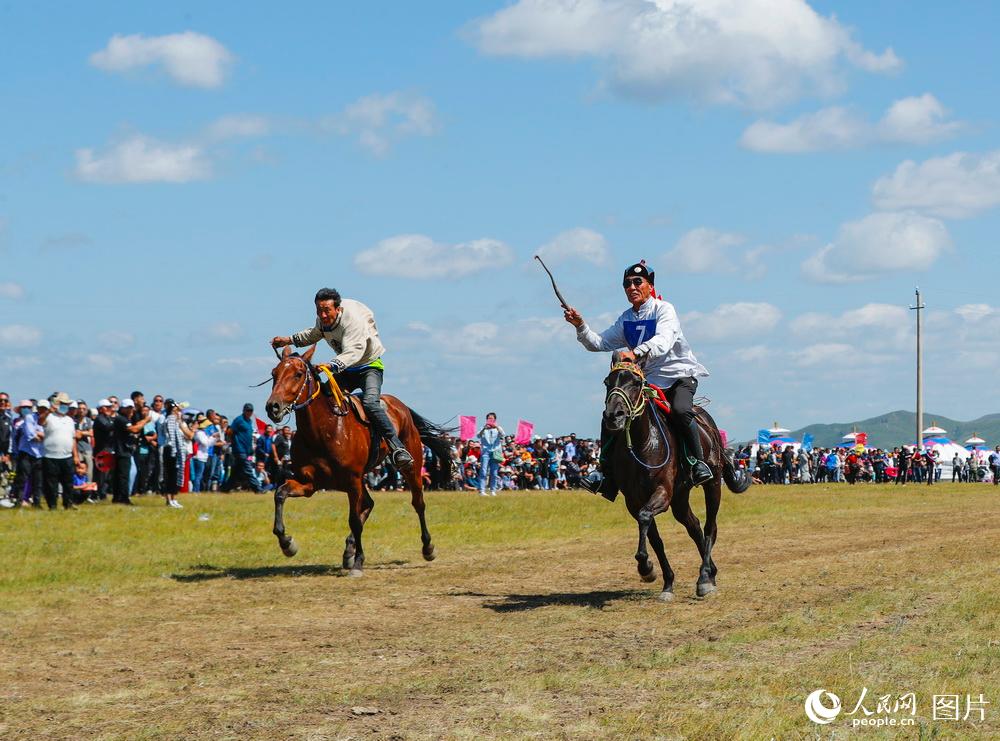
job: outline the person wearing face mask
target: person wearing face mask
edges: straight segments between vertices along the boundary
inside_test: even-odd
[[[43,449],[43,471],[45,499],[49,509],[57,509],[60,490],[64,509],[78,509],[73,499],[74,493],[73,479],[76,465],[79,459],[75,436],[75,423],[69,415],[71,399],[65,392],[56,392],[47,400],[39,401],[39,413],[38,420],[44,430]]]
[[[34,403],[26,398],[19,403],[17,409],[18,417],[15,421],[12,436],[12,451],[16,457],[16,473],[12,488],[12,498],[16,498],[19,506],[30,502],[34,508],[41,508],[41,497],[43,489],[42,474],[42,443],[44,433],[33,410]]]

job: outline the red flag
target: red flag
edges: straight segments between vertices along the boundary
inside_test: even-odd
[[[861,432],[863,433],[857,433],[855,437],[855,442],[857,445],[866,446],[867,444],[867,433]]]
[[[267,425],[265,421],[261,420],[260,418],[254,417],[256,428],[257,434],[261,435],[265,434]]]

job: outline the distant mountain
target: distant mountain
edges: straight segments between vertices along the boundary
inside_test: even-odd
[[[814,445],[820,447],[830,447],[841,443],[844,435],[855,430],[868,433],[868,446],[887,448],[914,443],[916,419],[915,413],[906,411],[897,411],[861,421],[829,424],[814,424],[792,432],[791,436],[800,441],[804,434],[811,433],[814,437]],[[934,424],[948,431],[944,436],[962,445],[965,440],[975,434],[984,439],[990,448],[1000,443],[1000,413],[987,415],[968,422],[953,420],[942,415],[924,413],[924,429]]]

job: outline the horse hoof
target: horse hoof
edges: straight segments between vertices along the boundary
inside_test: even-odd
[[[429,548],[425,548],[422,552],[423,558],[427,561],[433,561],[436,557],[436,553],[435,548],[432,544]]]
[[[698,597],[702,598],[711,596],[717,592],[717,588],[714,584],[708,583],[699,583],[696,589],[696,593]]]
[[[282,546],[281,550],[285,556],[290,558],[294,556],[298,553],[298,547],[296,543],[293,538],[288,541],[287,546]]]
[[[349,572],[349,576],[355,578],[361,578],[364,574],[363,570],[359,569],[352,568]]]
[[[646,574],[639,574],[642,581],[646,583],[651,583],[657,580],[658,578],[655,567]]]
[[[674,593],[671,591],[662,591],[658,596],[658,600],[662,602],[669,602],[673,601],[674,597]]]
[[[348,555],[344,555],[342,563],[343,570],[349,570],[353,569],[355,559],[353,555],[349,556]]]

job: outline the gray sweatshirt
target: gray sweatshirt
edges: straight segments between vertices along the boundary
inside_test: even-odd
[[[291,338],[295,346],[300,347],[311,345],[324,340],[338,353],[331,363],[336,373],[346,369],[367,367],[376,363],[381,368],[379,361],[385,350],[380,340],[373,312],[361,302],[344,298],[341,303],[341,310],[333,326],[329,328],[321,327],[318,319],[314,326],[292,335]]]

